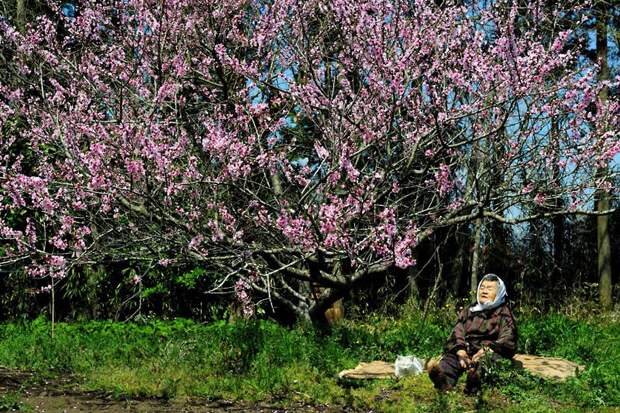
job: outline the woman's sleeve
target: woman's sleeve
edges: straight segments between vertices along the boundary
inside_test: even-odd
[[[514,318],[510,309],[506,305],[500,314],[500,329],[498,339],[490,345],[491,349],[502,356],[508,358],[512,358],[516,352],[517,344],[517,330]]]
[[[467,347],[465,339],[466,335],[465,326],[465,321],[466,323],[468,309],[466,307],[460,314],[457,322],[451,334],[448,339],[446,346],[445,351],[456,354],[457,351],[462,349],[467,351]]]

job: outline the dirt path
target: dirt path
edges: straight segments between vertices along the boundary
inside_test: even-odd
[[[19,410],[50,413],[61,412],[104,412],[111,413],[130,412],[149,413],[153,412],[172,413],[241,412],[278,413],[293,412],[298,413],[321,412],[327,413],[346,412],[360,412],[360,410],[349,409],[343,406],[312,405],[302,404],[291,404],[283,408],[266,404],[251,404],[222,400],[213,402],[199,399],[190,399],[181,401],[175,400],[170,401],[158,399],[124,400],[115,399],[108,394],[92,392],[80,392],[77,388],[77,381],[72,377],[66,377],[49,380],[39,378],[31,373],[0,368],[0,411]]]

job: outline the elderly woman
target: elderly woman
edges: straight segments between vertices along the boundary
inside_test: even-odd
[[[506,302],[506,289],[503,281],[496,274],[488,274],[483,277],[478,286],[477,295],[477,303],[465,309],[460,313],[458,321],[447,342],[444,353],[439,361],[429,365],[429,375],[437,389],[443,391],[453,389],[460,375],[467,371],[467,380],[464,393],[471,394],[477,393],[480,389],[480,378],[478,366],[482,357],[498,355],[507,358],[512,358],[515,352],[517,343],[517,331],[512,313]]]

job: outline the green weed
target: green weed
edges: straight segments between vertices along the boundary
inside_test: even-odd
[[[25,403],[21,402],[22,396],[21,392],[16,391],[12,391],[0,396],[0,412],[7,411],[17,411],[28,412],[32,411],[32,407]]]
[[[0,365],[21,369],[31,369],[43,375],[75,374],[84,378],[84,389],[103,390],[119,397],[204,397],[212,400],[224,398],[258,402],[266,400],[284,405],[293,401],[349,405],[381,411],[556,411],[601,410],[620,407],[620,345],[620,324],[615,319],[590,316],[569,317],[560,313],[552,313],[544,316],[525,312],[517,315],[520,338],[520,352],[563,357],[588,366],[581,375],[564,383],[546,381],[503,363],[488,370],[484,395],[480,399],[462,396],[462,381],[455,392],[438,396],[426,375],[393,380],[347,383],[336,379],[339,370],[354,367],[359,361],[382,360],[393,361],[398,354],[414,354],[422,358],[439,355],[456,317],[457,307],[449,305],[442,310],[428,313],[412,308],[398,319],[377,315],[361,321],[344,321],[326,334],[318,334],[310,327],[303,325],[288,329],[269,321],[216,322],[206,325],[183,319],[169,320],[148,320],[127,324],[102,321],[57,325],[54,339],[49,335],[50,325],[45,319],[0,325]]]

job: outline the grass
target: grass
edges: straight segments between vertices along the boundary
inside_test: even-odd
[[[327,334],[319,334],[305,325],[287,329],[269,321],[219,322],[205,325],[182,319],[168,321],[156,320],[126,324],[102,321],[57,325],[54,339],[50,335],[50,324],[43,319],[19,324],[0,325],[0,366],[33,370],[43,376],[74,374],[83,378],[83,390],[102,390],[120,397],[150,397],[173,398],[196,397],[278,403],[285,405],[294,401],[347,405],[387,412],[418,411],[547,411],[620,410],[620,322],[611,318],[567,315],[556,312],[544,315],[525,313],[517,314],[520,338],[520,352],[562,357],[587,365],[586,372],[564,383],[549,382],[506,367],[492,371],[482,398],[464,397],[460,391],[438,396],[426,375],[396,380],[380,380],[364,382],[341,382],[336,379],[338,371],[354,367],[359,361],[394,360],[397,354],[413,354],[425,358],[439,354],[455,319],[456,309],[449,307],[425,316],[419,309],[408,308],[400,319],[374,316],[364,321],[345,321]],[[0,406],[18,402],[4,396],[0,401]]]
[[[32,411],[32,407],[22,402],[23,394],[19,391],[10,391],[0,396],[0,412],[11,411],[21,411],[23,412]]]

